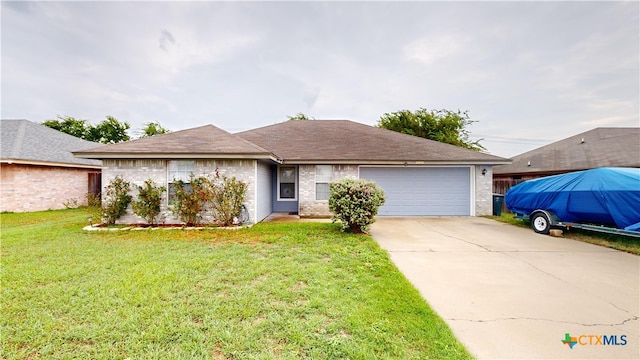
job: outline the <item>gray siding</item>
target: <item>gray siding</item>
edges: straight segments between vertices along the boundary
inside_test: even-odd
[[[256,214],[254,219],[250,219],[254,222],[259,222],[271,214],[272,210],[272,194],[271,190],[272,186],[271,181],[271,170],[270,165],[262,162],[258,162],[256,172],[257,172],[256,181]]]

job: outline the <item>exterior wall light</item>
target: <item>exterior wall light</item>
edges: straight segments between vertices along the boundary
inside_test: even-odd
[[[484,168],[481,173],[484,177],[485,176],[487,172],[486,168]]]

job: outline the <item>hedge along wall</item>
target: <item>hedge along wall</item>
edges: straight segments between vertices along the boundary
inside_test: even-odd
[[[102,182],[103,190],[117,175],[135,185],[142,186],[145,180],[152,179],[156,184],[168,187],[168,164],[167,160],[145,159],[134,160],[124,159],[104,159],[103,164]],[[256,160],[228,160],[206,159],[195,159],[194,170],[194,176],[206,176],[213,179],[217,168],[221,175],[234,176],[239,180],[246,182],[248,187],[244,203],[251,214],[255,206],[255,175]],[[116,222],[122,224],[145,223],[143,219],[135,215],[130,206],[126,214]],[[162,210],[165,215],[165,223],[179,223],[178,219],[174,217],[169,208],[166,193],[162,203]],[[137,190],[133,189],[132,194],[137,200]]]

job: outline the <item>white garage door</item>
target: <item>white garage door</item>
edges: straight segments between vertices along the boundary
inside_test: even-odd
[[[467,216],[471,214],[470,209],[470,169],[466,167],[430,167],[422,168],[400,167],[393,168],[371,167],[360,167],[360,178],[374,181],[384,190],[386,202],[379,210],[379,215],[398,216],[424,215],[437,216],[445,215],[454,216]]]

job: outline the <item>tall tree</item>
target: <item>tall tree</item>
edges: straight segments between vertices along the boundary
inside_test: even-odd
[[[466,127],[476,121],[469,120],[468,111],[433,110],[428,110],[423,107],[413,112],[408,110],[404,110],[383,114],[379,120],[377,126],[386,129],[454,145],[476,151],[486,151],[486,148],[479,144],[480,140],[472,142],[469,138],[469,133]]]
[[[90,124],[85,120],[76,119],[69,116],[64,116],[57,115],[58,119],[45,121],[41,124],[46,126],[77,137],[90,141],[103,143],[107,144],[120,142],[129,140],[130,138],[127,132],[130,128],[129,123],[119,121],[115,118],[111,116],[107,116],[105,120],[95,126]]]
[[[79,138],[86,139],[88,129],[90,125],[87,124],[87,120],[76,119],[72,117],[68,116],[62,116],[58,115],[57,119],[44,121],[42,124],[43,125]]]
[[[164,134],[169,132],[171,131],[163,127],[157,122],[147,122],[141,130],[140,138],[153,136],[155,135]]]
[[[87,140],[107,144],[117,143],[130,140],[130,136],[128,135],[128,131],[131,125],[127,122],[121,122],[111,116],[107,116],[105,120],[94,126],[89,129],[89,134]]]

